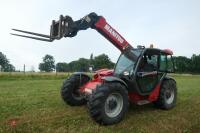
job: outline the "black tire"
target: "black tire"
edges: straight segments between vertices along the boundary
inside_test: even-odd
[[[97,86],[96,90],[89,96],[88,102],[87,104],[90,115],[96,122],[100,124],[109,125],[120,122],[123,118],[125,114],[127,111],[129,105],[128,94],[128,93],[124,85],[122,85],[119,83],[105,83],[100,86]],[[113,108],[115,109],[118,107],[120,107],[120,108],[118,112],[120,112],[115,114],[117,116],[110,117],[106,111],[106,107],[111,105],[106,104],[109,96],[110,99],[110,97],[115,94],[117,97],[117,95],[121,98],[119,99],[124,99],[119,103],[123,103],[122,107],[121,108],[116,101],[112,103],[112,106],[117,106]],[[111,104],[110,102],[109,100],[109,104]]]
[[[78,91],[80,87],[81,86],[89,81],[90,79],[89,77],[85,76],[81,75],[83,76],[77,75],[73,75],[67,79],[63,82],[63,84],[61,88],[61,96],[64,101],[69,105],[73,106],[77,106],[82,105],[86,103],[86,100],[82,97]]]
[[[167,110],[172,108],[176,105],[177,95],[177,91],[176,82],[173,80],[164,80],[161,86],[159,97],[158,97],[157,101],[154,102],[154,105],[159,108]]]

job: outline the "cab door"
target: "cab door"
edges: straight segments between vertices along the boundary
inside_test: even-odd
[[[172,56],[172,55],[163,54],[161,53],[159,61],[159,68],[158,73],[159,71],[159,77],[162,76],[164,75],[162,74],[169,73],[173,73],[174,71],[174,62]]]
[[[150,55],[143,55],[143,56],[138,69],[136,80],[141,93],[146,94],[150,93],[155,87],[157,85],[158,81],[158,70],[159,54],[152,54]]]

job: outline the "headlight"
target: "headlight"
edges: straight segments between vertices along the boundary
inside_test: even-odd
[[[85,92],[91,94],[92,94],[92,89],[86,88],[85,87]]]

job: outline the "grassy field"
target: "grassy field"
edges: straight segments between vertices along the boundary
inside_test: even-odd
[[[131,105],[123,121],[118,124],[110,126],[101,126],[92,121],[87,112],[87,108],[85,106],[77,107],[70,107],[63,102],[60,96],[60,87],[64,79],[69,74],[49,74],[41,76],[37,75],[31,75],[31,74],[24,76],[20,74],[16,75],[10,74],[0,74],[0,133],[15,132],[32,132],[61,133],[65,132],[69,133],[86,132],[100,132],[104,133],[109,132],[120,132],[157,133],[200,133],[200,76],[196,75],[195,76],[189,75],[174,75],[177,81],[178,89],[178,100],[177,105],[173,110],[165,111],[154,108],[152,104],[141,106]]]

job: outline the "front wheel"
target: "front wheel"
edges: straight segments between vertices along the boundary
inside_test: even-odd
[[[164,80],[161,87],[159,96],[157,100],[157,101],[154,102],[154,104],[155,106],[160,108],[163,109],[169,109],[173,108],[176,104],[177,94],[177,90],[175,81],[171,80]]]
[[[106,83],[99,86],[98,86],[94,92],[93,92],[89,98],[88,103],[88,107],[90,115],[94,120],[100,124],[103,124],[108,125],[120,122],[123,118],[128,108],[129,104],[128,98],[128,94],[126,89],[125,86],[124,86],[119,83]]]

